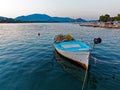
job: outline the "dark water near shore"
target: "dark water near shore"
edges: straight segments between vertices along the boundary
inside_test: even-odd
[[[90,63],[90,68],[88,72],[87,79],[86,81],[84,90],[119,90],[120,88],[120,29],[109,29],[99,28],[85,27],[81,27],[77,24],[57,23],[43,23],[39,24],[35,23],[33,24],[0,24],[0,90],[81,90],[85,71],[79,67],[74,65],[69,62],[64,58],[59,55],[54,51],[53,42],[54,36],[58,34],[65,34],[69,33],[70,34],[75,38],[79,40],[83,40],[84,41],[91,46],[93,45],[93,39],[96,37],[100,37],[104,40],[101,44],[97,45],[91,54]],[[39,37],[37,34],[39,31],[41,34]]]

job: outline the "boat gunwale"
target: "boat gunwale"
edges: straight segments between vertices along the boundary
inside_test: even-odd
[[[90,47],[86,44],[83,42],[76,40],[72,40],[74,41],[70,41],[64,42],[54,43],[54,46],[61,50],[68,52],[85,52],[90,51]],[[78,47],[73,47],[69,48],[65,48],[61,45],[70,45],[71,44],[75,44],[80,46]]]

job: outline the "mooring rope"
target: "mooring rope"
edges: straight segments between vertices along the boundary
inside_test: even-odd
[[[87,76],[87,68],[85,74],[85,75],[82,87],[82,90],[84,90],[85,83]]]
[[[97,62],[97,61],[109,64],[120,64],[120,62],[114,62],[116,63],[112,62],[104,61],[96,59],[95,57],[90,57],[95,61],[93,62]]]
[[[100,61],[99,62],[110,64],[117,65],[115,64],[120,64],[120,62],[114,62],[116,63],[105,61],[99,60],[94,57],[90,57],[94,60],[94,62]],[[87,73],[88,71],[86,69],[84,80],[82,86],[82,90],[84,90],[86,78],[87,78]],[[115,67],[114,66],[114,68],[115,68]]]

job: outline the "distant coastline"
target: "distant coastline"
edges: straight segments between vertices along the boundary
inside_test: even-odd
[[[80,18],[75,19],[68,17],[52,17],[48,15],[44,14],[29,14],[31,15],[23,16],[19,16],[15,18],[11,18],[3,17],[4,16],[0,17],[0,23],[61,23],[64,22],[62,23],[67,22],[71,22],[69,23],[74,22],[87,22],[87,20]]]

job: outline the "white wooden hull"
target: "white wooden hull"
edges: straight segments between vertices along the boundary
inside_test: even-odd
[[[89,63],[89,56],[90,52],[89,51],[83,52],[69,52],[58,49],[60,48],[55,47],[55,49],[56,49],[58,53],[67,58],[72,60],[72,61],[76,62],[81,65],[84,69],[88,69]]]

